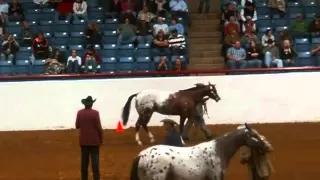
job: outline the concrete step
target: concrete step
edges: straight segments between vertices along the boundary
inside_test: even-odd
[[[219,25],[213,24],[211,25],[195,25],[195,26],[193,25],[189,30],[189,31],[204,32],[219,32]]]
[[[189,51],[189,56],[193,58],[200,58],[213,57],[217,57],[221,56],[221,52],[219,51],[191,51],[193,50]]]
[[[193,44],[190,43],[190,49],[189,47],[190,51],[189,49],[190,53],[192,51],[220,51],[222,46],[222,44],[195,44],[197,45]]]
[[[191,13],[190,16],[191,19],[196,20],[205,20],[203,19],[208,20],[208,19],[213,20],[220,19],[221,16],[220,13],[213,13],[205,14]]]
[[[210,38],[216,37],[220,37],[222,36],[221,32],[218,31],[214,32],[204,32],[190,31],[189,34],[189,38],[197,38],[201,37],[203,38],[207,38],[212,37]]]
[[[201,44],[220,44],[221,40],[221,37],[214,37],[212,38],[191,38],[188,40],[190,44],[195,45],[199,46],[197,45]]]
[[[224,64],[224,60],[223,57],[199,57],[201,58],[190,57],[190,64],[204,64],[209,65],[220,64]]]
[[[218,25],[220,24],[220,20],[218,19],[214,19],[206,20],[208,19],[197,20],[193,20],[192,18],[192,26],[207,25]]]

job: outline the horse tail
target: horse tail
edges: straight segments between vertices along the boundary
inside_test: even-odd
[[[141,156],[137,156],[139,157],[136,157],[133,161],[132,165],[131,170],[130,180],[140,180],[138,174],[138,167]]]
[[[138,93],[134,94],[132,94],[128,99],[124,107],[123,106],[122,115],[123,125],[125,126],[127,123],[129,118],[131,106],[131,103],[132,99],[138,95]]]

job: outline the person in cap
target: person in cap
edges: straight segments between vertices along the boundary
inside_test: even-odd
[[[247,1],[245,4],[245,8],[240,11],[240,15],[242,22],[245,22],[247,19],[247,17],[251,17],[252,22],[253,21],[256,21],[257,19],[257,13],[254,7],[254,4],[251,2]]]
[[[308,30],[309,22],[306,21],[301,13],[298,13],[296,16],[296,20],[289,28],[290,31],[292,36],[294,37],[303,38],[309,38]]]
[[[81,180],[88,180],[88,173],[89,157],[91,157],[91,161],[93,177],[93,180],[100,180],[99,161],[99,151],[100,147],[103,143],[103,132],[100,119],[99,112],[96,110],[92,109],[93,104],[96,100],[89,96],[86,98],[81,100],[81,102],[84,106],[84,109],[79,110],[77,114],[76,121],[76,129],[80,129],[79,137],[79,141],[81,149]]]
[[[308,32],[317,35],[315,36],[320,36],[320,12],[316,14],[314,20],[310,23],[308,28]]]
[[[275,66],[279,68],[282,68],[283,66],[283,61],[284,60],[280,59],[280,54],[279,50],[277,46],[275,46],[274,40],[270,39],[268,39],[267,42],[267,46],[263,48],[263,53],[265,56],[265,65],[268,67]]]
[[[160,122],[163,122],[163,126],[165,129],[167,133],[167,135],[165,140],[163,144],[165,145],[174,146],[182,147],[183,146],[180,135],[176,130],[175,126],[178,125],[174,120],[170,119],[164,119]]]

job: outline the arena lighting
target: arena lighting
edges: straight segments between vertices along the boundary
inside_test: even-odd
[[[22,75],[4,76],[0,76],[0,81],[4,82],[7,81],[23,81],[34,80],[32,81],[41,80],[47,80],[70,79],[93,79],[104,78],[129,77],[127,78],[134,77],[139,77],[162,76],[166,76],[189,75],[212,75],[216,74],[218,75],[230,73],[257,73],[262,72],[260,73],[277,72],[292,72],[315,71],[319,71],[320,67],[310,66],[303,67],[297,67],[275,68],[266,68],[244,69],[229,70],[227,69],[218,69],[196,70],[191,69],[183,71],[145,71],[123,72],[108,73],[86,74],[71,74],[49,75]]]

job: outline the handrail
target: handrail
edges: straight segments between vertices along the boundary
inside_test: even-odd
[[[14,81],[37,80],[72,79],[91,79],[104,78],[129,77],[127,78],[134,77],[141,77],[160,76],[164,76],[187,75],[200,75],[198,74],[204,75],[208,74],[212,75],[213,74],[236,73],[246,73],[251,74],[249,73],[270,72],[281,72],[312,71],[316,71],[320,70],[320,67],[307,66],[305,67],[297,67],[275,68],[266,68],[244,69],[237,69],[235,70],[223,69],[195,70],[191,69],[183,71],[150,71],[126,72],[108,73],[86,74],[70,74],[48,75],[24,75],[4,76],[0,76],[0,81]]]

